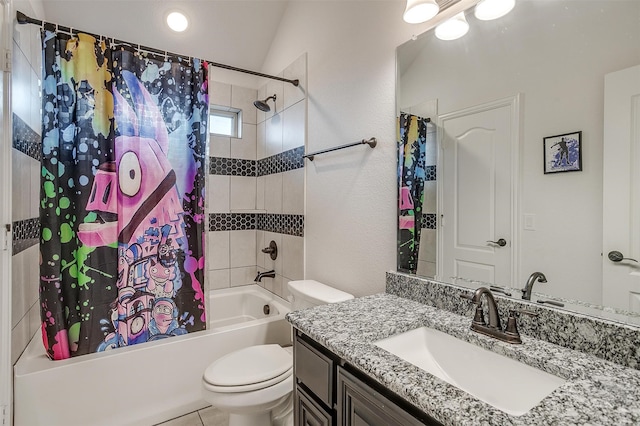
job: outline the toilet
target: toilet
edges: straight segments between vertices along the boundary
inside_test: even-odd
[[[294,386],[293,377],[293,361],[292,346],[284,347],[274,344],[268,344],[247,347],[225,355],[208,366],[203,375],[203,398],[213,406],[229,414],[229,426],[286,426],[293,425],[293,407],[292,394]],[[291,295],[292,311],[330,303],[334,303],[352,299],[354,296],[313,280],[289,281],[288,286]]]

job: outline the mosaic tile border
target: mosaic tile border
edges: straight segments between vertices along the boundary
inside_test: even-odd
[[[259,160],[258,159],[257,176],[262,176],[284,172],[297,169],[304,167],[304,160],[303,156],[305,151],[304,146],[302,146]]]
[[[256,177],[279,173],[297,169],[304,167],[304,145],[260,160],[250,160],[220,157],[209,157],[209,174],[218,175]]]
[[[12,147],[40,162],[41,158],[41,148],[40,150],[41,139],[40,135],[36,132],[16,114],[13,112],[12,121],[13,136]]]
[[[422,214],[421,219],[421,228],[424,229],[436,229],[437,223],[437,215],[432,213],[425,213],[427,214]]]
[[[12,256],[19,253],[30,247],[39,243],[40,231],[40,218],[33,218],[17,221],[12,223]]]
[[[435,181],[437,176],[436,169],[436,165],[431,165],[433,166],[426,166],[425,169],[426,176],[425,180],[428,181]]]
[[[280,214],[254,213],[211,213],[209,216],[209,231],[258,230],[303,237],[304,235],[304,215]]]
[[[209,213],[209,231],[221,231],[244,230],[255,230],[257,222],[256,214],[252,213]]]
[[[282,214],[258,214],[258,230],[303,237],[304,235],[304,215]]]
[[[216,175],[237,176],[256,177],[257,163],[255,160],[250,160],[219,157],[209,157],[209,174]]]

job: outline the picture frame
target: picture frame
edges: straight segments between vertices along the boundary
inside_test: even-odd
[[[544,174],[578,171],[582,171],[582,151],[581,147],[582,131],[578,131],[563,134],[545,137],[543,139]]]

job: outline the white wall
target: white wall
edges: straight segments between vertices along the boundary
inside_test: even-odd
[[[548,294],[600,304],[602,299],[602,175],[604,74],[640,63],[640,32],[638,28],[638,2],[584,1],[557,2],[520,1],[508,16],[494,22],[480,22],[468,15],[471,29],[465,37],[455,42],[443,43],[430,34],[417,42],[423,47],[402,78],[401,103],[409,105],[438,98],[439,113],[442,114],[522,92],[521,214],[535,214],[536,231],[521,230],[520,277],[513,287],[521,287],[532,272],[543,271],[549,283],[537,285],[535,290]],[[582,130],[583,171],[543,175],[543,137]]]
[[[306,160],[305,261],[305,277],[323,282],[359,296],[384,291],[385,272],[396,268],[396,191],[395,110],[395,48],[422,30],[420,26],[413,26],[402,22],[404,1],[292,1],[285,13],[263,68],[264,72],[276,72],[304,52],[308,52],[308,122],[307,153],[372,137],[378,138],[378,146],[372,150],[366,145],[319,156],[312,162]]]

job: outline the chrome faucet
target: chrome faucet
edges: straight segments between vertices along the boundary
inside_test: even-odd
[[[516,317],[520,314],[524,314],[537,317],[537,313],[525,310],[510,310],[506,330],[502,329],[496,302],[490,290],[485,287],[479,287],[472,297],[462,293],[460,297],[469,299],[476,307],[475,314],[471,326],[471,330],[492,337],[496,338],[504,342],[518,344],[522,343],[516,324]],[[489,324],[485,322],[481,299],[484,294],[486,296],[488,312],[488,316]]]
[[[521,290],[523,294],[521,299],[529,300],[531,299],[532,289],[534,284],[536,280],[541,283],[546,283],[547,280],[544,274],[540,272],[533,272],[529,277],[526,284],[525,288]]]
[[[263,272],[259,272],[254,280],[256,282],[261,282],[263,278],[275,278],[275,270],[271,270],[269,271]]]

